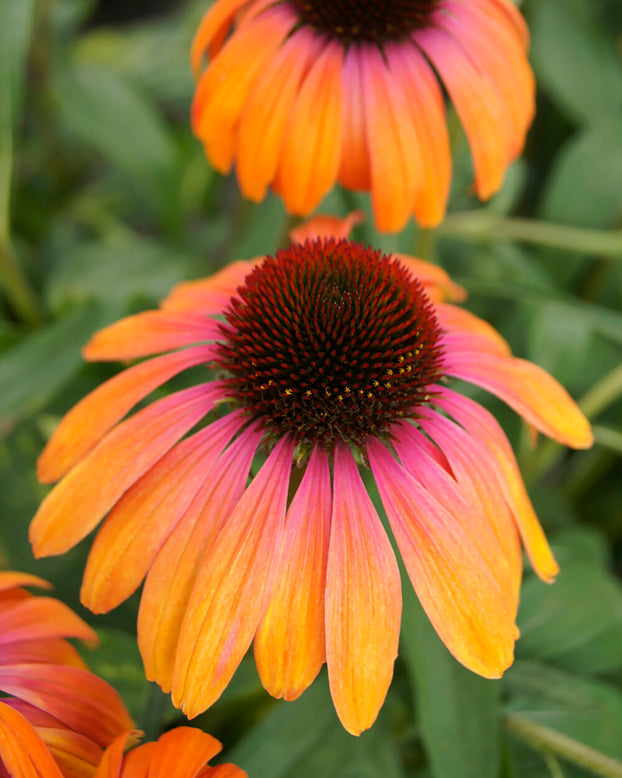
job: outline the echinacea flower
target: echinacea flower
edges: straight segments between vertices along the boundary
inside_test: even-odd
[[[192,109],[192,125],[215,169],[227,173],[234,163],[243,195],[257,202],[263,199],[269,185],[281,195],[290,214],[308,215],[337,181],[352,190],[370,191],[376,224],[381,231],[400,231],[412,212],[423,227],[438,226],[445,213],[451,177],[451,154],[445,115],[444,86],[461,121],[470,145],[475,175],[474,189],[485,200],[500,188],[506,168],[521,152],[534,112],[534,78],[526,57],[529,30],[511,0],[217,0],[206,13],[194,40],[191,58],[198,82]]]
[[[124,751],[136,733],[128,732],[118,737],[107,750],[99,766],[94,778],[145,778],[145,776],[162,775],[168,778],[247,778],[247,773],[235,765],[229,763],[211,767],[207,764],[222,748],[221,743],[210,735],[198,729],[189,727],[178,727],[161,735],[157,742],[152,742],[141,745],[126,753]]]
[[[36,556],[64,553],[89,533],[108,515],[91,548],[81,593],[83,603],[96,612],[108,611],[130,595],[146,576],[139,612],[138,639],[148,678],[157,681],[190,718],[209,707],[222,693],[253,640],[257,665],[264,687],[275,696],[293,700],[309,686],[326,660],[334,705],[345,728],[356,735],[373,723],[391,681],[400,628],[401,592],[396,557],[360,471],[370,468],[397,545],[420,601],[441,638],[460,662],[485,677],[499,677],[512,661],[521,570],[520,536],[539,576],[550,582],[558,569],[529,500],[509,444],[499,424],[487,410],[447,385],[449,378],[461,378],[496,394],[536,429],[568,446],[588,447],[592,440],[589,424],[564,389],[542,368],[512,356],[505,340],[483,320],[444,300],[461,292],[440,268],[406,256],[389,256],[344,239],[318,238],[255,261],[236,261],[209,279],[178,285],[157,310],[134,315],[97,332],[84,351],[88,359],[129,360],[161,354],[131,366],[84,398],[63,420],[38,461],[42,481],[60,481],[43,502],[30,528]],[[124,419],[130,409],[167,381],[191,368],[193,385],[158,399]]]
[[[88,670],[77,652],[64,638],[71,637],[94,643],[98,640],[93,630],[64,604],[49,597],[31,595],[22,586],[50,587],[46,582],[32,575],[1,571],[0,576],[0,689],[4,694],[0,703],[0,776],[58,778],[91,778],[106,749],[116,737],[135,725],[115,690]]]

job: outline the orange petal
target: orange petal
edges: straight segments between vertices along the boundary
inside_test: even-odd
[[[252,0],[218,0],[208,11],[204,16],[194,37],[191,48],[190,57],[192,69],[197,77],[202,67],[202,60],[206,51],[215,39],[221,39],[232,25],[238,12],[243,6],[248,4]]]
[[[392,678],[394,661],[397,655],[401,610],[401,588],[396,559],[376,511],[368,496],[349,448],[340,441],[335,450],[334,488],[330,545],[328,559],[326,595],[326,651],[330,689],[337,713],[345,729],[356,736],[372,725],[384,700]]]
[[[119,361],[133,359],[217,339],[220,333],[217,322],[202,313],[190,312],[147,311],[123,319],[97,332],[83,349],[83,354],[86,359],[92,361]]]
[[[61,421],[37,462],[37,476],[44,483],[52,483],[60,478],[87,454],[102,437],[139,402],[154,390],[175,375],[191,367],[208,362],[213,355],[213,349],[208,346],[198,346],[151,359],[129,368],[101,385],[75,405]]]
[[[379,230],[394,232],[402,229],[412,211],[416,193],[422,185],[422,163],[418,137],[410,119],[411,110],[399,74],[388,70],[383,54],[376,45],[369,44],[361,63],[365,118],[371,167],[371,193],[375,222]]]
[[[454,282],[443,268],[426,261],[403,254],[394,252],[393,254],[412,274],[425,288],[427,296],[434,302],[441,302],[446,299],[459,301],[466,298],[466,291]]]
[[[89,672],[79,668],[44,664],[22,664],[0,669],[0,688],[6,693],[17,697],[49,713],[72,730],[87,737],[102,747],[106,747],[112,739],[125,730],[134,728],[133,722],[115,690],[106,682]]]
[[[208,761],[222,750],[222,746],[220,742],[210,735],[196,728],[180,726],[161,735],[154,750],[149,771],[149,778],[193,778]]]
[[[344,47],[335,42],[326,42],[298,91],[284,138],[280,163],[277,173],[277,186],[290,213],[305,215],[313,210],[334,184],[337,176],[340,154],[340,141],[342,129],[342,90],[341,73]]]
[[[13,778],[63,778],[59,768],[48,750],[32,725],[20,714],[4,703],[0,702],[0,760],[7,774]]]
[[[451,335],[453,343],[469,344],[476,343],[501,356],[511,357],[511,351],[507,342],[490,324],[476,316],[466,309],[448,304],[440,304],[435,307],[437,319],[442,329]]]
[[[285,533],[269,604],[254,641],[256,664],[262,683],[270,694],[290,700],[296,699],[315,679],[325,659],[324,614],[324,597],[331,503],[330,471],[326,454],[317,445],[313,451],[303,478],[287,513]]]
[[[272,583],[276,558],[282,536],[294,443],[287,435],[278,442],[259,472],[253,479],[204,560],[192,593],[181,630],[173,678],[172,696],[174,704],[181,707],[188,717],[192,718],[207,708],[219,697],[233,675],[251,642],[266,606]]]
[[[543,369],[532,363],[521,359],[504,357],[488,353],[448,351],[445,355],[445,371],[449,374],[480,386],[499,397],[540,431],[560,442],[575,448],[589,448],[593,442],[592,432],[588,421],[563,387]]]
[[[84,736],[69,730],[47,727],[37,727],[38,733],[50,751],[66,778],[91,778],[95,769],[99,764],[103,755],[103,749]]]
[[[460,45],[454,38],[441,30],[428,28],[417,33],[417,42],[440,75],[462,122],[471,148],[475,170],[475,189],[481,199],[488,199],[501,185],[507,164],[508,130],[505,116],[497,96],[470,61]]]
[[[391,44],[384,49],[390,71],[398,74],[407,99],[408,118],[414,129],[420,150],[421,168],[421,183],[417,190],[413,204],[413,210],[422,227],[437,227],[444,217],[450,188],[452,164],[446,121],[444,97],[436,76],[423,56],[413,47],[406,48],[401,44]]]
[[[497,551],[490,540],[482,546],[483,553],[492,550],[493,557],[489,561],[490,566],[495,564],[494,556],[498,556],[498,566],[504,569],[504,575],[498,576],[510,604],[510,611],[515,619],[522,573],[522,562],[520,540],[515,522],[496,479],[494,465],[490,461],[490,454],[477,438],[472,437],[462,428],[445,417],[435,414],[429,419],[419,419],[420,426],[437,444],[444,452],[458,486],[468,505],[478,507],[485,522],[493,531],[499,546]],[[476,541],[488,537],[488,526],[480,532],[473,527]],[[466,516],[461,516],[461,521],[466,521]]]
[[[233,764],[227,763],[211,768],[209,767],[196,778],[248,778],[248,775],[245,771]]]
[[[115,738],[106,750],[98,766],[93,778],[119,778],[122,769],[124,752],[134,738],[143,734],[138,730],[124,732]]]
[[[18,641],[3,645],[0,651],[0,661],[3,665],[42,662],[50,664],[63,664],[86,669],[86,664],[74,648],[64,638],[47,638],[35,641],[30,639]]]
[[[367,50],[361,48],[357,43],[352,43],[345,53],[342,69],[343,97],[343,119],[338,180],[345,188],[367,191],[371,188],[371,176],[366,122],[364,112],[362,76],[362,61],[367,54]]]
[[[344,218],[328,215],[320,214],[308,220],[291,230],[289,234],[292,242],[300,244],[304,243],[307,239],[312,240],[322,237],[324,238],[347,239],[354,226],[363,223],[365,216],[362,210],[357,210],[352,212]]]
[[[223,391],[217,381],[175,393],[154,403],[117,426],[75,467],[59,482],[43,501],[31,524],[30,539],[36,557],[64,553],[89,533],[127,489],[190,429],[209,412]]]
[[[503,430],[491,413],[477,403],[444,387],[436,391],[435,402],[447,412],[488,450],[487,458],[495,468],[495,476],[513,514],[528,555],[537,574],[546,582],[551,582],[559,572],[559,568],[554,558],[541,526],[529,499],[512,450]]]
[[[3,609],[1,617],[2,629],[0,636],[0,651],[9,643],[23,640],[44,641],[49,638],[66,637],[72,637],[79,638],[88,642],[92,645],[96,645],[98,641],[96,633],[65,604],[57,600],[47,597],[33,597],[10,608]]]
[[[483,488],[478,489],[472,472],[465,473],[462,462],[454,454],[453,461],[458,469],[449,473],[435,461],[426,458],[421,443],[425,438],[421,431],[407,423],[394,426],[394,447],[405,469],[438,504],[444,513],[463,524],[471,546],[480,559],[480,563],[486,570],[491,586],[496,586],[500,593],[496,600],[500,600],[511,623],[515,622],[518,603],[518,590],[522,569],[519,550],[513,557],[511,564],[485,510],[487,502],[490,513],[498,509],[500,501],[502,510],[509,512],[502,499],[491,505],[490,495]],[[422,420],[422,427],[432,436],[442,437],[443,419],[435,414],[430,414],[428,420]],[[458,473],[462,473],[462,479],[458,480]],[[452,461],[446,452],[447,461]],[[457,450],[460,444],[454,446]]]
[[[203,557],[211,548],[217,536],[245,491],[251,465],[261,434],[256,425],[251,425],[221,455],[212,468],[213,478],[206,482],[160,551],[150,570],[145,583],[138,616],[138,641],[147,677],[158,682],[165,691],[170,691],[176,650],[181,626]]]
[[[498,678],[512,662],[514,641],[516,634],[513,620],[508,613],[507,602],[490,568],[482,557],[467,527],[446,509],[403,468],[379,441],[369,440],[367,448],[373,473],[398,546],[410,578],[423,607],[440,637],[453,655],[468,668],[488,678]]]
[[[231,263],[207,278],[178,284],[161,303],[160,307],[164,310],[176,311],[191,310],[211,315],[222,314],[237,289],[251,272],[264,258],[260,257],[252,260],[238,260]]]
[[[264,198],[267,186],[274,178],[281,153],[284,135],[299,87],[316,57],[320,47],[307,27],[293,33],[267,63],[258,76],[249,94],[243,109],[239,128],[236,170],[241,190],[246,197],[258,203]]]
[[[250,91],[259,74],[287,37],[290,25],[290,15],[283,6],[276,6],[267,10],[245,27],[236,31],[200,78],[192,106],[192,121],[193,131],[204,144],[211,162],[221,172],[227,172],[231,166],[232,155],[235,150],[237,127]]]
[[[17,587],[26,586],[33,586],[48,589],[52,588],[51,584],[43,579],[33,575],[25,573],[9,571],[0,571],[0,592],[4,592]]]
[[[92,546],[87,563],[81,590],[81,602],[95,613],[107,612],[125,600],[137,589],[150,567],[158,551],[187,509],[210,475],[210,471],[222,450],[241,425],[240,414],[234,412],[209,425],[168,452],[124,494],[106,519]]]
[[[520,153],[524,145],[526,132],[535,114],[535,80],[524,52],[516,37],[507,26],[501,26],[487,14],[478,14],[475,7],[467,9],[460,7],[460,13],[443,15],[443,27],[458,40],[469,55],[478,71],[497,95],[505,113],[509,129],[508,158],[514,160]]]

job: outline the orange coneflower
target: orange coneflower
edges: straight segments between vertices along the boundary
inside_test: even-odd
[[[198,729],[189,727],[178,727],[165,733],[155,742],[146,743],[124,754],[125,749],[137,733],[128,732],[118,737],[107,750],[99,766],[94,778],[142,778],[160,775],[170,778],[247,778],[247,773],[235,765],[229,763],[211,767],[207,764],[222,748],[221,743],[210,735]]]
[[[309,686],[326,660],[333,701],[345,728],[356,735],[373,723],[391,681],[402,608],[396,557],[359,471],[368,464],[412,584],[437,631],[457,660],[486,677],[499,677],[512,661],[521,566],[519,532],[538,575],[551,581],[558,569],[524,488],[511,448],[499,424],[486,409],[446,385],[453,376],[481,386],[503,399],[536,429],[573,447],[588,447],[592,439],[589,424],[563,388],[541,368],[512,356],[506,342],[487,323],[444,299],[461,293],[441,269],[412,258],[387,256],[344,239],[316,238],[259,260],[235,262],[209,279],[177,286],[158,310],[132,316],[97,333],[84,350],[88,359],[131,359],[167,352],[132,366],[87,396],[66,416],[40,458],[39,474],[46,483],[63,478],[46,498],[32,524],[31,537],[36,555],[60,554],[80,541],[108,514],[91,550],[82,589],[82,601],[96,612],[110,610],[131,594],[146,575],[137,634],[148,677],[157,681],[192,718],[219,698],[252,641],[262,682],[271,694],[293,700]],[[191,368],[204,370],[204,381],[158,400],[121,421],[131,408],[171,377]]]
[[[534,111],[534,79],[526,57],[529,33],[519,12],[509,0],[217,0],[203,19],[192,48],[192,64],[199,79],[192,110],[193,127],[215,168],[226,173],[235,161],[242,194],[256,201],[262,200],[269,185],[279,192],[291,214],[309,214],[337,181],[350,189],[370,191],[377,227],[384,231],[401,230],[412,212],[423,226],[437,226],[444,216],[452,173],[442,85],[446,88],[465,129],[473,156],[476,194],[485,200],[500,187],[507,166],[520,154]],[[206,52],[211,62],[203,67]]]
[[[49,587],[45,581],[27,574],[0,571],[0,689],[5,695],[0,703],[0,776],[19,778],[39,775],[43,778],[91,778],[106,749],[118,735],[134,726],[132,719],[115,691],[106,682],[90,673],[77,652],[64,638],[73,637],[96,643],[95,633],[63,603],[48,597],[35,597],[20,587],[27,586]]]

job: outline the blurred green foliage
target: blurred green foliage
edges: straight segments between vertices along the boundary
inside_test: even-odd
[[[220,702],[195,722],[225,741],[224,759],[235,760],[256,778],[406,778],[529,778],[622,774],[622,374],[622,12],[617,0],[526,0],[522,5],[532,32],[532,59],[539,87],[537,117],[523,158],[509,172],[504,189],[485,207],[468,196],[472,167],[464,137],[456,138],[454,188],[448,221],[436,233],[418,232],[413,223],[398,236],[379,236],[368,219],[355,236],[380,248],[427,255],[445,266],[470,292],[469,306],[499,329],[517,353],[546,367],[581,401],[595,424],[597,444],[590,452],[570,453],[542,440],[534,450],[512,414],[482,395],[500,416],[518,450],[528,486],[563,568],[556,586],[546,587],[528,572],[523,590],[516,664],[500,682],[484,681],[458,666],[438,640],[411,593],[406,591],[402,649],[393,686],[376,726],[357,740],[339,727],[323,677],[296,703],[275,702],[262,690],[249,657]],[[76,608],[87,543],[61,558],[34,563],[26,540],[29,521],[44,492],[34,474],[36,456],[62,413],[114,368],[84,366],[79,349],[96,329],[123,314],[151,306],[178,281],[203,276],[231,260],[274,251],[286,238],[289,221],[276,196],[255,207],[240,199],[234,177],[222,178],[210,169],[187,121],[193,86],[187,62],[190,40],[207,0],[178,1],[168,12],[124,24],[104,24],[106,0],[16,0],[0,4],[0,559],[3,566],[33,571],[52,580],[60,597]],[[135,599],[100,619],[79,611],[101,631],[102,646],[87,658],[93,669],[117,686],[141,726],[154,736],[183,717],[145,681],[135,646]],[[370,211],[367,196],[334,191],[320,210],[344,215],[354,206]]]

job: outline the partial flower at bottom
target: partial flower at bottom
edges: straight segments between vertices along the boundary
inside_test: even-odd
[[[49,587],[46,582],[32,575],[2,571],[0,575],[0,690],[5,694],[0,703],[0,776],[15,778],[62,778],[91,778],[103,755],[104,750],[119,735],[135,725],[115,690],[104,681],[90,673],[77,652],[64,638],[71,637],[94,643],[98,640],[90,627],[62,603],[49,597],[31,595],[22,586]]]
[[[247,773],[235,765],[229,763],[211,767],[207,764],[222,748],[221,743],[210,735],[198,729],[189,727],[179,727],[165,733],[155,742],[150,742],[139,746],[124,754],[128,744],[136,733],[128,732],[118,737],[107,750],[99,766],[94,778],[141,778],[161,776],[165,778],[247,778]]]
[[[485,322],[446,300],[461,293],[441,269],[405,256],[389,256],[343,239],[319,238],[252,262],[237,261],[208,279],[177,286],[157,310],[131,316],[97,333],[84,350],[88,359],[131,360],[148,356],[95,390],[66,415],[39,460],[39,475],[44,482],[60,481],[43,502],[30,528],[36,556],[64,553],[105,520],[92,545],[82,587],[82,602],[96,612],[109,611],[135,591],[145,577],[138,622],[139,643],[148,678],[157,681],[190,718],[217,701],[252,642],[263,686],[274,696],[294,699],[308,687],[326,661],[333,702],[345,728],[356,735],[373,724],[391,681],[400,628],[401,592],[397,560],[365,483],[373,478],[410,580],[437,633],[460,662],[485,677],[498,678],[512,662],[522,565],[519,535],[538,575],[551,582],[558,569],[525,490],[512,450],[499,424],[486,409],[451,386],[451,379],[465,380],[499,396],[539,432],[579,449],[592,445],[591,428],[566,391],[541,368],[512,356],[505,340]],[[193,385],[158,399],[124,419],[133,407],[174,376],[191,370]]]
[[[535,83],[527,58],[529,34],[522,16],[510,0],[217,0],[208,10],[195,37],[191,57],[198,82],[192,109],[193,128],[215,169],[227,173],[234,163],[242,194],[256,202],[263,199],[269,186],[281,195],[290,214],[309,214],[336,182],[352,190],[370,191],[376,226],[383,231],[399,231],[412,213],[422,226],[436,226],[443,220],[451,181],[451,155],[443,89],[447,92],[464,128],[472,152],[476,195],[485,200],[500,188],[507,166],[520,155],[534,112]]]

